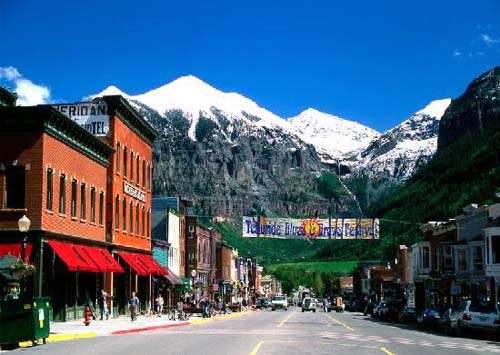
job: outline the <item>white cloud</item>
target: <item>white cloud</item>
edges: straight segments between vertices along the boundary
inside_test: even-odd
[[[490,35],[486,34],[482,34],[481,36],[481,40],[488,45],[492,45],[500,43],[500,39],[496,39],[491,37]]]
[[[461,53],[458,49],[455,49],[453,52],[453,56],[456,57],[460,56],[462,55],[462,51]]]
[[[6,67],[0,67],[0,78],[15,84],[15,91],[18,97],[17,102],[18,105],[25,106],[50,103],[51,100],[50,95],[50,90],[46,86],[35,84],[30,80],[23,77],[16,68],[10,66]]]

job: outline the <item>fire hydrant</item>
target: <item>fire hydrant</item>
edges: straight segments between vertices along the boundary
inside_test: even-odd
[[[84,322],[85,326],[89,326],[89,325],[91,321],[92,314],[89,306],[87,305],[85,312],[85,317]]]

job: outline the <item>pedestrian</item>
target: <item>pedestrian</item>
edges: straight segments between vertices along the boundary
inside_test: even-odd
[[[158,294],[158,298],[157,296],[156,301],[157,311],[158,317],[161,317],[162,311],[163,313],[164,300],[161,294]]]
[[[100,313],[100,320],[103,320],[104,315],[108,321],[109,317],[109,310],[107,302],[109,297],[108,293],[103,289],[101,289],[101,292],[98,298],[99,309]]]
[[[131,297],[129,301],[129,305],[131,317],[131,320],[134,321],[137,319],[137,311],[139,303],[139,299],[136,297],[136,293],[135,292],[131,292]]]

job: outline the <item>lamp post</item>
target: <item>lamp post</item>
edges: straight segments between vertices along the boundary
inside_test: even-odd
[[[27,235],[30,225],[30,221],[26,215],[23,215],[18,221],[18,228],[21,233],[23,233],[22,245],[21,254],[21,259],[24,264],[26,261],[26,257]],[[24,277],[22,277],[20,281],[20,286],[21,290],[24,294]]]
[[[195,284],[195,279],[197,275],[197,273],[196,269],[192,269],[191,271],[192,283],[192,288],[193,296],[197,302],[196,298],[194,286]]]

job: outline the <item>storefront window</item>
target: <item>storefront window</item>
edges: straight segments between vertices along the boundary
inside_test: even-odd
[[[472,259],[473,257],[472,263],[473,267],[473,271],[479,271],[483,270],[483,248],[481,247],[473,247],[472,250]]]

